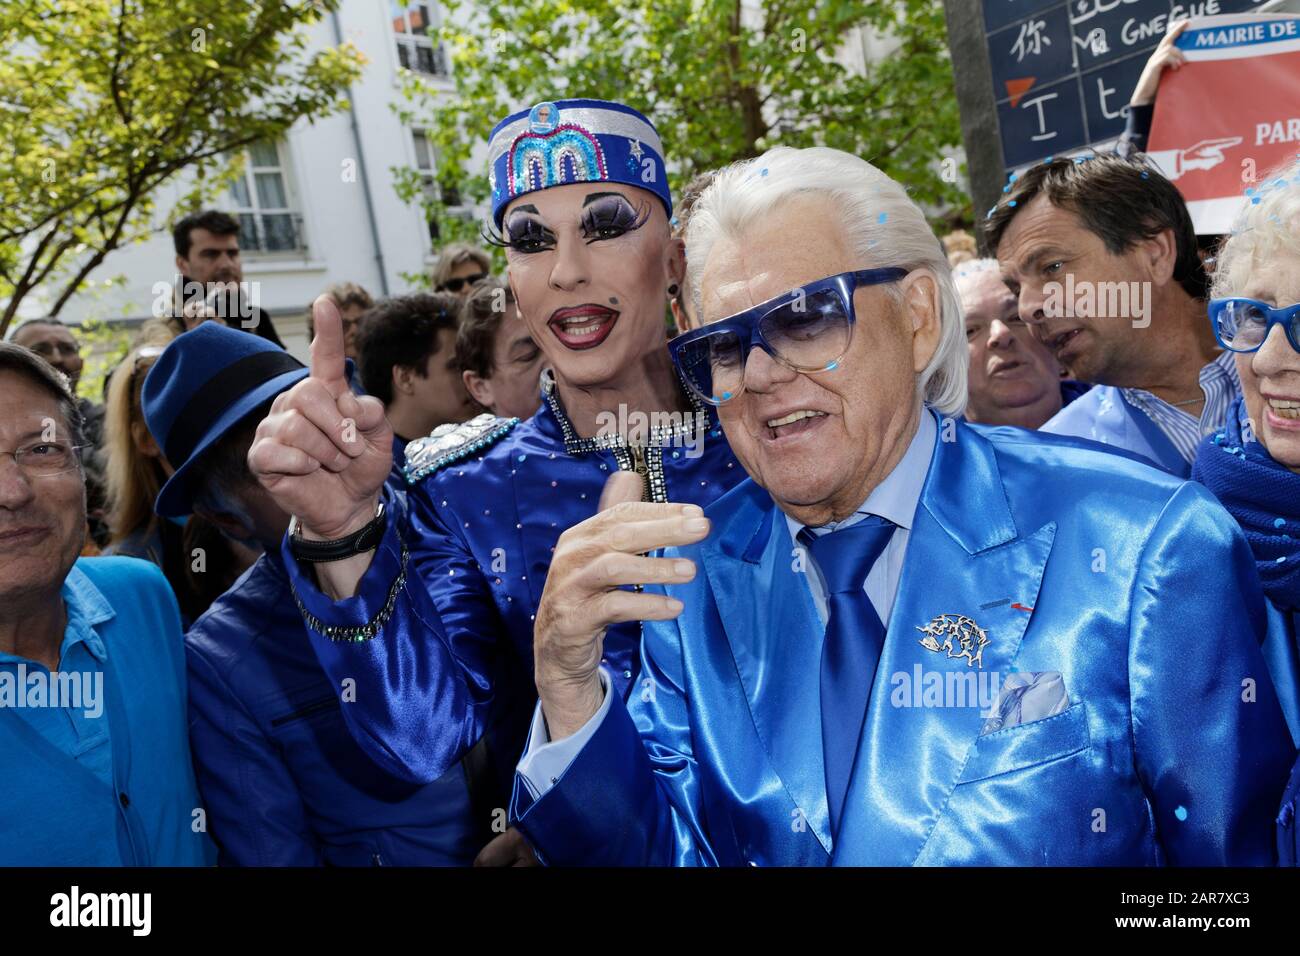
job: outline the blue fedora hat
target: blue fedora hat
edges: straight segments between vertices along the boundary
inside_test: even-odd
[[[141,394],[143,411],[148,429],[175,470],[159,492],[154,510],[163,517],[181,517],[192,512],[194,466],[203,453],[246,417],[309,374],[309,369],[287,352],[259,336],[215,322],[205,322],[170,342],[147,374]]]

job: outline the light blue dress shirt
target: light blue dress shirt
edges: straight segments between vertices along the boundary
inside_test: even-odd
[[[33,698],[31,687],[57,687],[44,665],[9,654],[0,654],[0,799],[0,865],[71,866],[202,865],[213,860],[190,759],[182,635],[176,600],[162,572],[149,562],[127,557],[79,558],[60,589],[67,617],[57,674],[80,685],[79,694],[67,689]],[[18,693],[20,678],[28,693]]]
[[[889,621],[901,577],[908,540],[915,513],[934,452],[937,430],[933,414],[922,408],[918,427],[903,457],[895,467],[873,490],[853,515],[841,521],[811,529],[814,534],[824,534],[852,525],[871,515],[885,518],[898,526],[884,552],[871,568],[863,586],[882,621]],[[600,676],[605,696],[598,711],[574,734],[560,741],[550,741],[540,703],[536,706],[526,749],[516,768],[536,800],[551,787],[601,724],[611,705],[610,682],[602,667]],[[823,579],[813,560],[805,554],[803,562],[807,582],[822,621],[826,620],[826,593]],[[786,514],[791,540],[797,542],[799,533],[805,526]]]
[[[1194,460],[1197,447],[1204,437],[1222,428],[1230,407],[1241,395],[1241,384],[1233,352],[1224,351],[1199,371],[1198,380],[1205,397],[1201,416],[1196,418],[1148,391],[1136,388],[1119,389],[1128,401],[1146,414],[1169,439],[1188,463]]]

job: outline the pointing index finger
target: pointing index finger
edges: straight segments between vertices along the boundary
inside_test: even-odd
[[[333,301],[324,294],[315,300],[312,309],[315,336],[310,347],[310,376],[324,382],[336,397],[347,388],[345,373],[345,352],[341,317]]]

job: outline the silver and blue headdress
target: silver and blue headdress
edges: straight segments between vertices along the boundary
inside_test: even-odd
[[[589,99],[571,99],[540,103],[503,119],[493,130],[489,140],[489,170],[493,219],[499,229],[506,206],[518,196],[555,186],[586,182],[612,182],[641,187],[660,197],[671,220],[672,206],[660,138],[653,124],[640,112],[619,103]]]

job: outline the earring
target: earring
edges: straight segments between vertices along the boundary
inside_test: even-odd
[[[668,287],[668,293],[669,297],[675,298],[678,294],[679,288],[678,284],[674,283]]]

